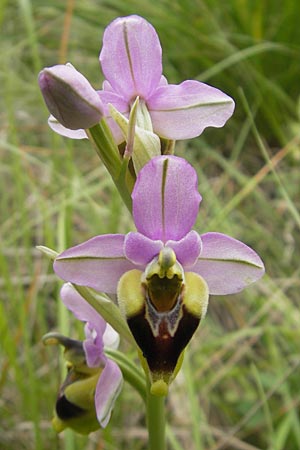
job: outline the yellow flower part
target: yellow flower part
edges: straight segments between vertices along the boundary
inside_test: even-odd
[[[130,329],[140,349],[140,357],[144,370],[149,376],[151,384],[151,393],[155,395],[167,395],[169,385],[176,376],[182,365],[184,350],[197,328],[201,320],[206,314],[209,294],[207,284],[201,276],[192,272],[184,272],[172,249],[164,247],[159,254],[146,268],[145,273],[135,269],[127,272],[121,277],[118,286],[118,300],[120,308],[128,323]]]

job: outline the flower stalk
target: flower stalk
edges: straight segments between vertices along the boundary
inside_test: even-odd
[[[134,185],[134,179],[129,170],[128,169],[128,160],[122,160],[118,147],[115,142],[110,129],[104,118],[99,123],[86,131],[90,139],[94,144],[97,153],[103,163],[108,170],[112,178],[112,179],[129,211],[131,212],[132,206],[131,196],[130,195]]]
[[[148,450],[166,450],[166,419],[165,396],[156,396],[151,393],[151,384],[147,381],[147,394],[146,413],[148,433],[148,439],[149,437],[148,446]]]

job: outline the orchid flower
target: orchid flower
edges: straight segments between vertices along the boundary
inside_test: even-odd
[[[159,38],[153,26],[142,17],[135,15],[115,19],[105,30],[103,38],[103,45],[100,55],[100,62],[105,79],[102,88],[98,93],[103,105],[104,111],[117,143],[124,141],[124,135],[111,117],[117,118],[110,105],[127,117],[137,97],[139,97],[139,111],[137,117],[137,126],[153,132],[162,138],[173,140],[193,138],[200,135],[207,126],[222,127],[231,116],[234,109],[234,101],[228,96],[219,90],[206,84],[193,80],[187,80],[178,85],[169,84],[162,74],[162,50]],[[78,139],[87,137],[83,125],[74,131],[65,126],[56,114],[49,117],[49,125],[55,131],[67,137]]]
[[[149,374],[152,385],[152,393],[165,396],[169,384],[173,379],[180,367],[184,350],[206,312],[209,294],[216,295],[226,295],[238,292],[261,277],[264,272],[264,266],[259,256],[245,244],[227,235],[215,232],[211,232],[200,235],[192,228],[196,219],[201,198],[197,188],[197,175],[192,166],[182,158],[164,155],[151,159],[140,171],[132,194],[133,208],[133,218],[138,231],[125,234],[110,234],[97,236],[58,255],[54,263],[54,270],[63,279],[79,285],[88,286],[96,290],[118,295],[119,305],[140,350],[143,364]]]
[[[66,283],[62,288],[61,295],[64,305],[80,320],[86,322],[85,329],[85,342],[70,339],[57,333],[48,333],[44,338],[44,344],[62,344],[65,348],[65,358],[67,362],[68,372],[67,377],[62,386],[57,400],[54,417],[52,422],[55,429],[58,433],[68,426],[78,432],[86,434],[99,428],[99,423],[103,428],[108,424],[115,401],[122,387],[122,374],[117,364],[105,356],[104,347],[117,348],[119,341],[119,336],[115,331],[86,301],[74,288],[71,284]]]

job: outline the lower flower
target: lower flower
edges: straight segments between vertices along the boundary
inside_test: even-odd
[[[52,424],[55,431],[59,433],[66,428],[70,428],[82,434],[87,434],[98,429],[99,425],[96,413],[94,397],[95,389],[102,371],[102,369],[89,368],[86,364],[85,355],[82,342],[68,338],[57,333],[50,333],[44,336],[43,340],[46,345],[62,344],[65,348],[64,355],[67,362],[67,374],[65,379],[60,388],[56,402]]]
[[[121,390],[123,381],[121,371],[115,362],[106,357],[103,346],[107,343],[114,348],[118,345],[119,338],[116,332],[112,330],[87,302],[79,295],[71,285],[67,284],[62,287],[61,295],[65,304],[74,314],[79,319],[86,322],[85,332],[86,338],[84,342],[68,338],[58,333],[49,333],[42,338],[45,345],[55,345],[60,344],[64,346],[64,356],[66,360],[67,374],[65,379],[60,388],[55,407],[54,416],[52,422],[54,429],[59,433],[66,428],[71,428],[81,434],[87,434],[107,425],[109,421],[115,401]]]

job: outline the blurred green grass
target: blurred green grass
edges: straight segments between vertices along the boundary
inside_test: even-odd
[[[78,2],[23,0],[9,2],[2,0],[0,4],[1,52],[0,84],[1,106],[0,153],[0,279],[1,291],[0,314],[0,449],[128,449],[145,449],[146,435],[142,405],[130,386],[124,389],[109,427],[86,438],[67,433],[57,437],[51,428],[50,419],[59,382],[60,356],[54,349],[45,349],[41,343],[42,335],[52,329],[70,329],[71,335],[78,336],[79,327],[68,314],[62,312],[58,296],[60,284],[46,259],[34,249],[37,244],[62,249],[100,233],[115,232],[125,233],[132,228],[132,223],[105,171],[88,143],[64,140],[47,128],[47,114],[37,84],[37,73],[44,66],[70,61],[98,87],[102,80],[97,59],[104,27],[118,15],[141,14],[157,28],[163,46],[164,72],[170,82],[178,83],[187,78],[195,78],[220,88],[236,100],[236,112],[224,129],[208,129],[197,139],[177,144],[177,154],[185,157],[198,169],[200,190],[203,199],[196,227],[199,232],[216,230],[230,234],[254,247],[265,261],[267,274],[261,281],[241,294],[227,297],[212,297],[207,317],[194,338],[187,354],[183,370],[172,387],[168,401],[169,431],[169,449],[242,450],[300,450],[299,395],[300,336],[299,287],[300,121],[299,117],[300,29],[299,25],[300,3],[293,0],[231,0],[225,3],[214,0],[181,0],[149,2],[111,0],[107,1],[85,0]]]

